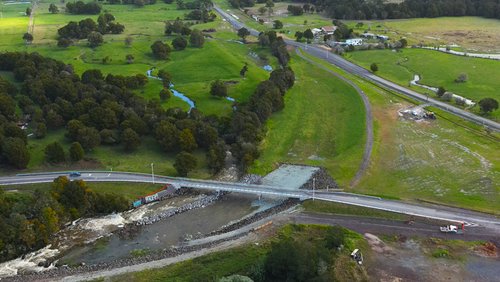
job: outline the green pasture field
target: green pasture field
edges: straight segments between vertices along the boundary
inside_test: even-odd
[[[112,183],[98,182],[94,183],[90,182],[87,182],[87,186],[92,190],[96,192],[103,193],[115,193],[120,195],[126,198],[127,200],[132,201],[138,198],[147,194],[158,190],[162,188],[162,185],[157,184],[143,183],[122,183],[124,182]],[[51,188],[51,183],[42,183],[38,184],[19,185],[7,186],[2,186],[3,189],[14,189],[18,191],[14,192],[5,192],[7,193],[14,194],[15,193],[21,195],[25,193],[32,192],[37,189],[41,189],[43,190]]]
[[[418,123],[398,119],[397,110],[411,106],[410,102],[403,97],[388,92],[313,57],[307,56],[352,80],[367,94],[371,102],[374,119],[374,131],[375,137],[370,166],[359,184],[348,191],[399,198],[403,200],[421,200],[499,214],[500,188],[496,183],[500,183],[500,142],[497,134],[487,135],[481,128],[447,114],[439,112],[438,119],[429,123]],[[454,123],[459,122],[463,127]]]
[[[496,78],[500,76],[500,61],[452,55],[430,50],[426,50],[409,48],[396,52],[389,50],[374,50],[353,52],[347,53],[346,58],[368,69],[372,63],[376,63],[379,67],[377,74],[401,85],[407,87],[415,74],[419,74],[421,77],[420,83],[435,87],[443,86],[447,90],[477,102],[483,98],[491,97],[500,100],[500,94],[498,90],[500,87],[500,80]],[[468,81],[464,83],[456,83],[454,80],[462,73],[468,74]],[[421,92],[431,92],[417,86],[411,86],[412,89]],[[494,119],[500,117],[500,111],[496,111],[491,114]],[[478,106],[474,110],[478,113]]]
[[[379,34],[385,34],[395,39],[406,38],[410,44],[417,44],[421,43],[429,45],[458,45],[465,50],[472,52],[477,52],[496,53],[500,52],[500,47],[497,45],[500,40],[500,21],[496,19],[489,19],[478,17],[441,17],[437,18],[422,18],[380,21],[361,21],[365,25],[357,29],[356,24],[360,21],[346,21],[355,32],[362,33],[366,31]]]
[[[47,144],[58,141],[63,147],[67,154],[71,143],[64,136],[64,129],[58,131],[49,133],[44,139],[30,139],[28,146],[30,152],[31,158],[26,172],[45,171],[55,171],[81,169],[89,169],[121,171],[127,171],[151,173],[151,163],[154,163],[155,173],[161,175],[176,175],[176,171],[173,166],[175,159],[175,153],[165,153],[152,137],[143,137],[140,147],[135,151],[130,153],[125,151],[122,146],[110,146],[102,145],[85,154],[88,161],[83,161],[76,163],[70,163],[55,165],[46,164],[44,160],[44,150]],[[206,166],[206,160],[205,153],[200,150],[193,152],[198,161],[197,168],[189,174],[190,177],[201,178],[209,178],[210,174]],[[13,173],[8,171],[2,170],[7,173]]]
[[[295,85],[287,93],[285,97],[285,107],[283,111],[276,113],[268,120],[267,125],[268,132],[261,146],[262,151],[260,156],[251,169],[252,173],[265,174],[275,169],[279,162],[299,163],[324,166],[342,186],[347,185],[358,169],[364,149],[365,133],[365,113],[362,101],[358,94],[352,87],[328,73],[306,62],[298,56],[292,55],[291,66],[295,72],[296,78]]]
[[[193,25],[197,29],[215,28],[217,32],[210,34],[215,38],[206,40],[205,46],[201,49],[189,47],[185,50],[172,52],[170,60],[166,61],[156,60],[152,57],[150,46],[156,39],[170,43],[175,36],[164,37],[164,21],[184,16],[190,10],[176,10],[176,4],[160,3],[137,8],[132,5],[103,5],[103,10],[115,15],[116,21],[125,25],[125,33],[118,35],[105,35],[103,45],[93,49],[87,46],[86,40],[81,40],[67,49],[57,47],[57,29],[65,25],[70,21],[79,21],[85,18],[97,19],[98,15],[70,15],[63,12],[63,5],[58,1],[49,0],[41,2],[35,12],[34,43],[27,47],[21,38],[28,26],[27,16],[5,19],[7,27],[13,21],[26,20],[19,23],[24,29],[17,28],[0,29],[0,35],[5,34],[12,37],[9,41],[0,39],[0,50],[37,52],[73,65],[77,74],[89,69],[99,69],[105,74],[133,75],[139,73],[144,74],[153,67],[157,70],[164,68],[172,73],[175,89],[195,101],[197,108],[207,114],[229,114],[232,110],[230,101],[214,98],[209,95],[209,84],[216,79],[229,80],[234,81],[229,90],[229,95],[240,102],[244,102],[253,91],[258,83],[268,78],[268,73],[262,69],[264,62],[248,55],[257,48],[253,45],[243,45],[233,41],[239,39],[228,24],[219,19],[211,23]],[[160,82],[150,79],[150,84],[137,93],[148,98],[158,98],[162,87]],[[165,103],[165,108],[179,107],[188,110],[187,104],[175,96]],[[49,3],[56,3],[62,11],[58,14],[52,14],[48,12]],[[246,62],[250,66],[245,78],[240,78],[239,71]],[[125,47],[124,40],[128,35],[134,39],[131,47]],[[134,63],[127,64],[124,57],[131,53],[135,58]],[[105,65],[102,61],[106,56],[112,60]]]

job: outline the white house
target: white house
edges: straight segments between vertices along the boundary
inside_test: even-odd
[[[363,41],[363,39],[361,38],[354,38],[352,39],[347,39],[346,42],[347,45],[359,46],[362,45]]]
[[[317,28],[314,28],[311,30],[314,36],[315,36],[321,32],[322,32],[322,30]]]

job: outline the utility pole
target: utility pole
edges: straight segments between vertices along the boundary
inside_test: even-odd
[[[155,184],[154,171],[154,163],[151,163],[152,176],[152,180],[153,184]]]
[[[313,191],[312,198],[314,202],[315,194],[315,177],[313,177]]]

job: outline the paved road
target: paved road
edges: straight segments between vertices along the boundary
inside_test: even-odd
[[[487,126],[494,131],[500,131],[500,124],[496,122],[476,115],[448,104],[419,93],[401,86],[377,76],[365,69],[353,63],[348,61],[341,57],[316,46],[302,43],[290,40],[285,40],[286,44],[302,49],[309,54],[331,63],[348,72],[357,75],[378,85],[419,101],[430,103],[434,106],[447,112],[478,124]],[[214,9],[227,21],[232,24],[234,28],[238,29],[245,26],[253,36],[258,36],[259,31],[249,28],[215,5]]]
[[[416,216],[436,219],[453,222],[466,222],[466,225],[473,226],[483,226],[496,231],[500,235],[500,219],[493,216],[460,209],[454,209],[437,206],[426,206],[390,200],[381,199],[377,197],[338,192],[314,192],[307,190],[289,190],[284,187],[237,183],[206,180],[200,180],[162,176],[155,176],[154,181],[151,175],[138,173],[116,172],[96,172],[88,171],[82,173],[80,177],[74,179],[82,179],[89,182],[129,182],[165,184],[169,183],[179,187],[189,187],[199,189],[204,189],[228,191],[243,193],[268,195],[306,199],[315,199],[371,208]],[[68,172],[62,172],[58,173],[23,174],[7,177],[0,177],[0,186],[52,182],[55,177],[62,175],[68,176]]]

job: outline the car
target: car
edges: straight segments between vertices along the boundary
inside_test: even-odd
[[[81,173],[79,172],[70,172],[69,176],[72,177],[77,177],[81,176]]]

